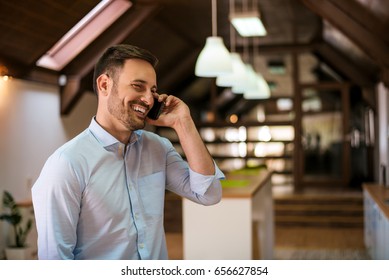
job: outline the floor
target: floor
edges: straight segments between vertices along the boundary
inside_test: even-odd
[[[326,254],[328,259],[369,259],[364,247],[363,238],[363,229],[359,228],[337,229],[327,228],[275,228],[275,259],[302,259],[301,254],[307,256],[311,256],[315,259],[321,259],[319,253]],[[175,260],[183,260],[183,251],[182,234],[178,233],[167,233],[167,241],[169,254],[169,258]]]
[[[275,259],[370,259],[364,247],[364,231],[363,227],[352,228],[300,227],[275,227]],[[179,260],[183,259],[183,244],[182,233],[167,233],[167,241],[170,259]],[[282,190],[276,190],[274,195],[286,195]]]

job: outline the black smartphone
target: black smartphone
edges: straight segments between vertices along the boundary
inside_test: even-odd
[[[158,102],[158,99],[156,98],[154,98],[154,102],[153,106],[150,111],[149,111],[147,115],[150,119],[157,120],[162,110],[163,106],[163,102]]]

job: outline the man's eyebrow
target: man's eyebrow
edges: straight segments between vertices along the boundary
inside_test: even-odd
[[[148,83],[144,80],[139,79],[135,79],[135,80],[130,81],[132,82],[136,82],[144,84],[146,84]]]

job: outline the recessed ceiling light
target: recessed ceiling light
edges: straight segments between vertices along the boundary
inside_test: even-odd
[[[268,34],[261,20],[258,12],[256,11],[252,11],[248,12],[234,13],[230,14],[230,20],[232,24],[241,36],[246,37],[264,36]]]

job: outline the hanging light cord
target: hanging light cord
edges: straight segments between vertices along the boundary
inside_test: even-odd
[[[248,47],[249,42],[247,37],[245,37],[243,38],[244,48],[244,61],[245,63],[249,63],[250,58],[249,51],[249,45]],[[245,12],[249,11],[248,10],[248,5],[247,0],[244,0],[242,4],[242,10]]]
[[[230,44],[231,52],[236,52],[236,45],[235,41],[236,39],[235,35],[235,31],[232,24],[230,24]],[[230,0],[229,4],[230,14],[234,14],[235,10],[235,4],[234,0]]]
[[[215,37],[217,36],[217,0],[212,0],[212,36]]]

